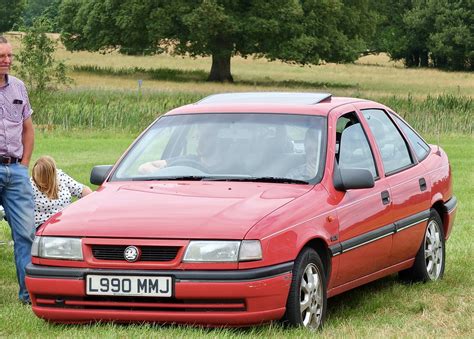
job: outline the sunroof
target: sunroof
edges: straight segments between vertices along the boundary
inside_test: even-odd
[[[225,93],[212,95],[204,98],[196,104],[220,104],[243,103],[252,103],[259,104],[257,103],[280,104],[294,104],[309,105],[316,104],[331,97],[331,94],[327,93],[318,93],[284,92],[245,92],[241,93]]]

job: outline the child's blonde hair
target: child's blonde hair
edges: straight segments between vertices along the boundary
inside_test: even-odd
[[[58,192],[59,190],[57,176],[56,164],[53,158],[49,156],[42,156],[37,160],[32,169],[32,178],[38,189],[50,199],[58,199]]]

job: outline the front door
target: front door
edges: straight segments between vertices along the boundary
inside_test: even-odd
[[[338,118],[336,130],[336,162],[340,168],[361,168],[369,170],[374,177],[375,187],[366,189],[354,189],[346,191],[338,204],[337,211],[339,226],[340,255],[338,272],[333,287],[339,286],[375,272],[387,266],[392,245],[393,225],[390,218],[391,204],[389,187],[385,180],[379,177],[379,170],[374,159],[374,153],[369,143],[365,132],[356,112],[345,114]]]

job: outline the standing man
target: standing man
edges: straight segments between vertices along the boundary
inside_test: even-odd
[[[19,288],[19,300],[28,305],[31,301],[25,283],[25,268],[31,261],[31,248],[34,237],[34,203],[32,189],[29,179],[28,168],[34,145],[34,131],[31,117],[32,111],[25,86],[21,80],[9,75],[13,57],[12,47],[5,37],[0,36],[0,204],[4,207],[7,219],[11,229],[14,243],[14,252]]]

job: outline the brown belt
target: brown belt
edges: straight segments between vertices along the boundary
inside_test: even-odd
[[[4,164],[6,165],[13,164],[21,162],[21,159],[13,157],[5,156],[0,155],[0,164]]]

